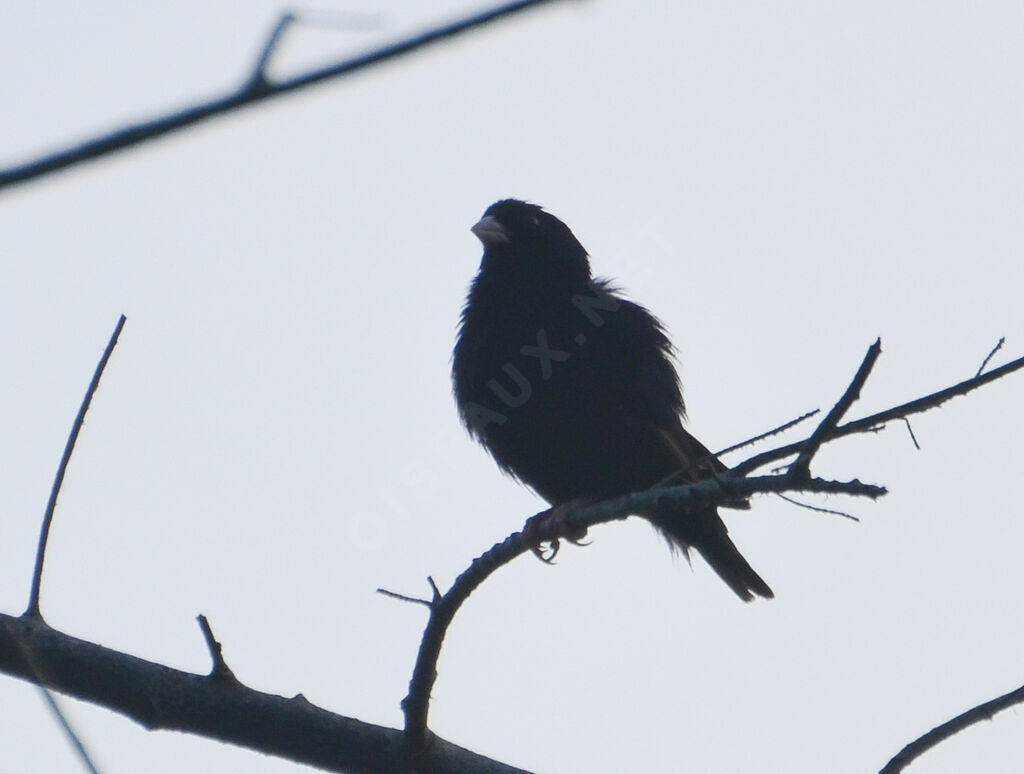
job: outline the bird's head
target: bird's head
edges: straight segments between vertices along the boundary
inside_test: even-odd
[[[482,242],[484,249],[482,270],[493,271],[527,280],[585,282],[590,279],[590,268],[586,251],[567,226],[540,206],[514,199],[505,199],[492,204],[471,230]]]

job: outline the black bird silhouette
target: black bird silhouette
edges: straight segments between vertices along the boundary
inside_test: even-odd
[[[485,246],[480,268],[469,291],[453,356],[454,393],[463,422],[504,470],[528,485],[552,505],[552,511],[645,489],[668,479],[678,482],[695,481],[728,469],[682,427],[685,407],[672,358],[672,346],[660,322],[644,308],[623,298],[607,280],[592,278],[587,252],[566,225],[539,206],[508,198],[490,206],[472,230]],[[740,598],[773,597],[773,592],[735,547],[715,507],[647,514],[671,545],[685,552],[692,546]],[[730,507],[749,507],[744,501]]]

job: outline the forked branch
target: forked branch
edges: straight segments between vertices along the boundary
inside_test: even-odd
[[[155,139],[164,135],[265,100],[277,97],[386,62],[552,1],[548,0],[515,0],[421,32],[358,55],[278,81],[269,81],[265,69],[283,34],[295,19],[294,15],[286,14],[281,17],[261,50],[254,67],[240,86],[227,94],[190,105],[149,120],[119,128],[113,131],[0,171],[0,189],[37,178],[83,162],[99,158]]]

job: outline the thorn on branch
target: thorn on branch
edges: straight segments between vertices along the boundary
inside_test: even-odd
[[[234,683],[238,682],[232,671],[225,662],[222,652],[222,646],[215,638],[208,620],[205,615],[201,614],[196,616],[213,662],[210,676],[215,679]]]

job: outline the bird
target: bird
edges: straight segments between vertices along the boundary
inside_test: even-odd
[[[531,488],[552,506],[548,513],[643,490],[666,481],[688,483],[726,472],[728,468],[684,428],[685,406],[675,364],[675,352],[663,324],[644,307],[627,299],[609,279],[592,277],[588,253],[567,225],[537,204],[505,198],[490,205],[471,230],[484,246],[480,266],[472,281],[461,314],[452,360],[453,392],[462,423],[493,457],[499,468]],[[673,547],[688,556],[694,548],[740,599],[773,598],[773,592],[737,549],[714,505],[681,510],[662,510],[644,515]],[[726,504],[740,509],[750,505],[743,500]]]

